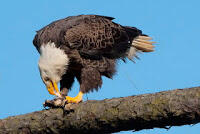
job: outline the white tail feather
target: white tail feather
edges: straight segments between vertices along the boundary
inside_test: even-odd
[[[152,38],[148,36],[138,36],[136,39],[148,40],[152,40]]]
[[[132,45],[127,52],[127,58],[133,61],[133,58],[136,57],[137,57],[137,52],[150,52],[154,51],[154,47],[156,47],[152,45],[157,42],[148,41],[151,40],[152,40],[152,38],[148,36],[140,36],[136,37],[132,42]]]
[[[155,50],[152,48],[156,47],[152,45],[156,42],[148,41],[152,39],[151,37],[145,36],[139,36],[135,38],[132,43],[132,46],[143,52],[151,52]]]

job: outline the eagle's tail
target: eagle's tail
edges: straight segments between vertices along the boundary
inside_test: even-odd
[[[152,44],[156,43],[152,41],[151,42],[152,38],[146,35],[142,34],[142,31],[134,27],[130,27],[126,26],[124,27],[126,31],[128,34],[129,38],[133,39],[132,40],[131,46],[128,50],[126,54],[127,54],[128,59],[133,60],[134,57],[138,58],[137,57],[136,53],[139,52],[153,52],[155,46]]]
[[[149,41],[153,39],[152,38],[148,36],[144,35],[140,35],[136,37],[132,42],[131,47],[130,46],[128,53],[127,51],[127,55],[128,59],[132,60],[135,56],[137,59],[137,57],[136,53],[139,52],[152,52],[154,51],[154,47],[156,46],[152,45],[156,42]]]
[[[132,42],[132,46],[139,50],[143,52],[153,52],[154,51],[154,47],[156,47],[152,45],[156,42],[149,41],[153,39],[152,38],[148,36],[140,35],[141,36],[137,36]]]

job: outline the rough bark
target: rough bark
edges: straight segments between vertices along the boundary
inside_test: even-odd
[[[88,134],[93,133],[97,134],[104,133],[111,133],[121,131],[130,130],[139,131],[137,130],[156,128],[166,128],[172,126],[177,126],[189,124],[194,124],[200,122],[200,87],[193,87],[195,88],[182,89],[178,89],[170,91],[166,91],[153,94],[146,94],[142,95],[119,98],[107,99],[99,101],[92,100],[73,105],[74,111],[67,113],[60,108],[39,111],[23,115],[9,117],[0,121],[0,134],[9,133],[23,133],[27,134],[31,133],[35,134],[40,133],[55,133],[53,134],[62,133],[78,134],[83,133]]]

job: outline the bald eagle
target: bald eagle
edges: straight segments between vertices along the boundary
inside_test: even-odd
[[[78,16],[72,16],[59,20],[53,22],[38,31],[34,38],[33,43],[36,48],[40,54],[40,56],[38,64],[41,78],[46,86],[49,93],[58,97],[62,97],[69,103],[78,103],[82,101],[83,94],[93,90],[97,90],[101,87],[102,83],[102,76],[112,78],[116,71],[115,67],[116,65],[116,61],[122,59],[124,62],[127,58],[131,60],[135,57],[137,52],[150,52],[154,51],[153,42],[150,41],[152,38],[142,33],[142,31],[134,27],[127,26],[123,26],[112,21],[114,18],[105,16],[95,15],[80,15]],[[73,97],[67,96],[68,92],[71,88],[75,78],[76,78],[80,85],[80,90],[77,96]],[[60,92],[57,85],[60,81]]]

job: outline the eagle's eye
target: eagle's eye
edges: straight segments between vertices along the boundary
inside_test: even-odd
[[[42,78],[45,80],[43,81],[47,81],[46,82],[51,80],[47,77]]]

